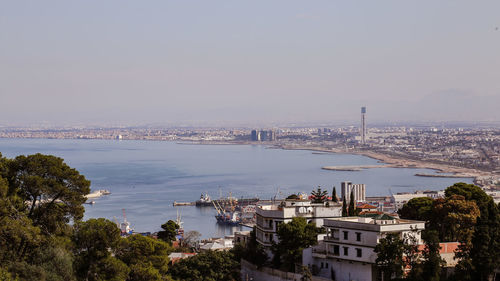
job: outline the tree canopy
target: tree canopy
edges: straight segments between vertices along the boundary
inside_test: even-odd
[[[307,223],[306,219],[302,217],[294,217],[290,223],[283,223],[278,226],[277,234],[279,239],[278,243],[273,244],[272,249],[274,255],[273,259],[273,263],[276,267],[280,267],[289,271],[295,271],[295,263],[301,263],[303,249],[313,245],[317,244],[317,235],[321,233],[321,229],[317,227],[315,223]]]
[[[160,226],[163,230],[158,232],[158,238],[170,244],[174,241],[176,240],[177,229],[179,229],[179,225],[178,224],[172,220],[170,220]]]
[[[181,260],[172,265],[169,272],[171,273],[172,278],[179,280],[196,281],[239,280],[239,263],[235,260],[233,252],[227,251],[222,251],[218,252],[212,251],[205,251],[193,257]]]
[[[327,199],[328,191],[324,190],[323,190],[318,186],[319,187],[315,190],[312,190],[311,193],[312,199],[312,203],[322,203],[326,201],[327,201]]]

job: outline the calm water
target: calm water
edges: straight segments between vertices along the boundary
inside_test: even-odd
[[[214,198],[219,196],[219,186],[225,196],[230,192],[237,197],[257,196],[264,199],[272,198],[278,190],[284,195],[299,192],[309,192],[319,185],[330,190],[335,185],[340,193],[340,182],[346,180],[367,185],[367,196],[388,195],[390,189],[394,192],[410,191],[426,189],[433,190],[440,190],[458,181],[471,183],[472,179],[414,177],[414,173],[432,173],[432,170],[418,169],[384,168],[372,169],[355,172],[322,170],[321,166],[356,165],[377,165],[377,160],[357,155],[333,154],[315,154],[309,151],[291,151],[267,148],[259,145],[193,145],[170,142],[93,140],[4,139],[0,139],[0,151],[4,157],[11,158],[21,154],[29,154],[38,153],[51,154],[64,158],[69,165],[77,169],[92,182],[92,189],[109,189],[113,194],[95,199],[96,205],[86,207],[85,218],[102,217],[111,219],[115,216],[122,221],[122,209],[126,208],[126,214],[136,231],[157,231],[160,225],[170,219],[175,219],[177,209],[172,206],[173,201],[184,202],[197,200],[202,192],[207,192]],[[223,227],[216,225],[214,216],[215,212],[212,208],[197,208],[193,206],[180,207],[185,230],[198,230],[205,237],[219,236],[232,233],[236,228]]]

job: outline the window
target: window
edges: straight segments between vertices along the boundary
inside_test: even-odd
[[[325,263],[325,266],[327,269],[329,265],[327,264],[329,263]]]
[[[271,220],[269,220],[269,228],[272,228],[273,226],[273,221]]]
[[[356,241],[361,241],[361,233],[357,232],[356,233]]]
[[[330,249],[329,248],[329,252],[333,254],[335,256],[341,255],[340,254],[340,246],[338,245],[332,245]]]
[[[340,252],[339,247],[340,249],[339,245],[333,245],[333,254],[337,256],[341,253],[338,252]]]
[[[356,248],[356,256],[358,257],[362,257],[362,249],[358,248]]]
[[[344,240],[348,240],[348,231],[343,231]]]
[[[348,256],[348,249],[350,248],[346,247],[343,247],[344,256]]]

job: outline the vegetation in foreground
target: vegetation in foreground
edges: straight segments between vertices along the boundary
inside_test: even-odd
[[[76,170],[68,166],[61,158],[39,154],[6,159],[0,153],[0,280],[70,281],[75,280],[139,280],[143,281],[190,280],[237,280],[236,270],[239,266],[238,262],[234,261],[232,253],[202,253],[193,258],[169,266],[168,255],[174,250],[170,242],[175,239],[175,229],[179,227],[172,221],[165,223],[159,233],[160,240],[136,234],[123,239],[115,223],[102,218],[83,221],[85,195],[90,192],[90,182]],[[193,272],[192,267],[198,269]]]

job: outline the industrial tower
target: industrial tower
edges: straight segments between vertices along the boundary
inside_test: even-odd
[[[366,126],[365,119],[366,111],[366,107],[361,107],[361,142],[363,145],[366,144]]]

